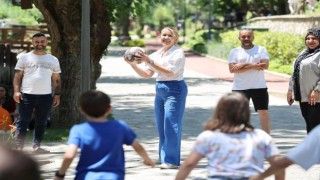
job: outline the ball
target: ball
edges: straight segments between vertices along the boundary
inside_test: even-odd
[[[143,52],[141,53],[146,53],[146,52],[143,48],[139,47],[130,47],[132,48],[128,48],[125,53],[124,55],[127,60],[131,62],[132,62],[136,60],[140,57],[139,54],[139,53]]]

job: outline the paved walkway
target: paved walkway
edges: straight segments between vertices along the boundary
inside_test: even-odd
[[[116,118],[125,120],[136,132],[139,140],[147,150],[149,154],[152,158],[157,159],[157,150],[158,140],[153,117],[154,79],[144,80],[138,77],[129,66],[122,58],[125,48],[114,48],[110,47],[108,57],[101,60],[102,68],[102,74],[97,84],[97,88],[109,94],[112,98],[113,112]],[[183,127],[182,154],[182,160],[184,160],[190,152],[193,146],[196,137],[202,130],[202,126],[212,115],[215,106],[219,98],[231,89],[231,77],[227,70],[227,64],[204,57],[200,57],[187,51],[187,62],[185,74],[185,79],[188,85],[189,90]],[[300,142],[306,134],[303,120],[298,105],[288,106],[285,99],[271,94],[270,101],[270,110],[272,122],[272,135],[277,145],[283,154]],[[150,168],[143,165],[142,161],[130,146],[125,146],[126,155],[126,180],[173,180],[177,170],[161,170],[157,168]],[[52,153],[45,155],[37,155],[36,157],[42,165],[43,175],[44,179],[52,179],[54,172],[59,168],[66,145],[59,143],[48,143],[42,147],[50,149]],[[319,180],[320,166],[315,166],[306,172],[295,164],[287,169],[287,180]],[[202,160],[197,167],[193,170],[188,179],[197,180],[202,180],[206,179],[206,160]],[[74,179],[73,171],[77,160],[75,160],[69,170],[65,179]],[[260,126],[257,114],[252,110],[252,122],[256,128]],[[285,81],[283,80],[269,80],[272,82]],[[151,49],[155,46],[147,46]],[[278,90],[283,93],[284,89]],[[269,89],[273,92],[273,87]],[[274,178],[267,178],[270,180]]]

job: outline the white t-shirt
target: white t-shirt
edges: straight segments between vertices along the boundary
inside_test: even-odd
[[[294,163],[299,165],[306,170],[310,168],[311,166],[316,164],[320,164],[320,125],[319,125],[311,131],[303,141],[294,148],[289,151],[287,155],[286,155],[288,159],[292,160]]]
[[[208,176],[242,177],[249,177],[255,174],[259,173],[264,172],[264,160],[269,157],[280,154],[277,148],[272,142],[272,138],[268,134],[263,131],[259,129],[255,129],[254,131],[250,132],[243,132],[234,134],[230,134],[213,131],[208,130],[203,132],[197,137],[196,144],[194,148],[194,151],[204,156],[208,159]]]
[[[263,70],[257,71],[259,70],[249,70],[242,73],[234,73],[234,77],[233,86],[232,90],[240,90],[255,89],[266,88],[267,87],[264,76],[264,72]],[[267,51],[265,47],[259,46],[255,46],[252,48],[247,50],[242,48],[242,47],[235,48],[230,51],[229,58],[228,57],[229,64],[234,63],[249,63],[256,64],[261,62],[261,60],[269,60],[269,56]]]
[[[170,81],[177,80],[179,81],[184,79],[183,74],[184,73],[185,57],[183,49],[182,49],[175,45],[174,45],[166,52],[168,53],[164,56],[161,55],[162,49],[162,48],[155,52],[151,54],[150,53],[150,58],[155,62],[167,68],[173,72],[174,76],[173,77],[169,77],[165,76],[158,72],[151,66],[148,64],[146,64],[146,68],[151,70],[157,73],[156,81]]]
[[[57,58],[49,54],[41,55],[37,55],[32,52],[30,52],[20,56],[16,65],[15,69],[24,71],[23,76],[21,87],[21,92],[29,94],[34,94],[38,95],[45,94],[52,94],[51,78],[53,73],[61,73],[59,62]]]

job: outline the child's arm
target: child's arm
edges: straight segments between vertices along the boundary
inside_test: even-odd
[[[138,154],[144,159],[144,164],[153,167],[155,166],[155,162],[150,158],[145,150],[140,143],[136,140],[134,140],[134,141],[131,145],[137,153]]]
[[[250,180],[262,180],[267,177],[273,174],[277,175],[276,176],[275,179],[278,180],[284,180],[285,178],[285,173],[284,169],[294,163],[289,159],[285,157],[278,157],[277,156],[271,159],[266,159],[270,162],[271,166],[263,173],[250,177]]]
[[[198,153],[193,151],[183,163],[181,167],[180,167],[175,179],[176,180],[185,180],[191,171],[203,157],[202,155]]]
[[[64,155],[64,159],[62,163],[61,167],[58,171],[58,174],[64,176],[66,172],[73,160],[77,153],[77,151],[78,147],[76,145],[72,144],[70,145],[69,145],[67,150]],[[55,177],[54,179],[57,180],[64,179],[56,176]]]

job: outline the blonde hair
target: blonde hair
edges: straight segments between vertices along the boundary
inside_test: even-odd
[[[179,34],[177,29],[173,27],[168,26],[163,28],[162,27],[161,33],[162,35],[162,31],[165,30],[169,30],[173,35],[173,36],[176,40],[175,44],[176,43],[177,43],[179,38]]]

